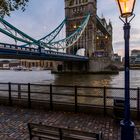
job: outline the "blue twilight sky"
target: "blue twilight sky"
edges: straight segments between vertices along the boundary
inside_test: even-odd
[[[12,12],[10,17],[5,17],[6,20],[15,26],[31,36],[35,38],[39,38],[45,35],[54,29],[57,25],[61,23],[61,22],[64,18],[64,0],[30,0],[27,7],[25,12],[19,11]],[[116,4],[116,0],[97,0],[97,8],[98,16],[102,16],[103,15],[107,20],[107,21],[111,20],[113,27],[113,50],[123,56],[124,49],[123,38],[123,24],[118,18],[120,13]],[[131,32],[131,38],[130,49],[140,49],[140,0],[137,0],[134,13],[136,14],[136,16],[133,20],[131,24],[132,25]],[[10,44],[10,40],[6,37],[0,33],[1,42],[7,42],[7,40]]]

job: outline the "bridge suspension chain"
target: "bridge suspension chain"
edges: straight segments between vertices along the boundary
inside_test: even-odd
[[[37,45],[35,42],[33,42],[29,44],[29,43],[22,45],[22,47],[25,47],[29,45],[30,46],[38,45],[38,43],[40,44],[49,43],[53,41],[58,35],[64,26],[66,22],[66,19],[64,19],[61,24],[57,27],[50,33],[38,40],[36,41],[38,41]]]
[[[54,40],[61,30],[65,24],[66,20],[65,18],[60,25],[50,33],[47,35],[38,40],[35,39],[26,34],[12,25],[8,22],[2,18],[0,16],[0,21],[1,25],[5,28],[0,27],[0,32],[11,38],[12,38],[16,41],[19,41],[27,44],[22,45],[20,46],[25,47],[28,45],[30,46],[35,45],[39,46],[40,44],[40,42],[49,43]]]
[[[63,50],[70,47],[76,43],[79,39],[85,30],[85,29],[87,26],[88,22],[90,18],[90,14],[88,14],[85,18],[85,20],[83,22],[74,33],[67,37],[61,40],[55,42],[51,42],[46,44],[44,42],[40,42],[42,43],[41,46],[43,46],[43,47],[55,50],[59,51],[57,50]]]
[[[66,19],[64,19],[60,25],[50,33],[47,35],[38,40],[39,41],[41,41],[45,43],[49,43],[53,41],[60,32],[64,26],[66,22]]]
[[[8,22],[4,20],[4,19],[0,17],[0,21],[1,25],[5,28],[0,27],[0,32],[1,32],[6,35],[9,36],[9,37],[14,39],[15,40],[29,44],[31,44],[33,42],[37,44],[39,42],[37,40],[31,37],[15,27]],[[14,35],[15,32],[16,35]]]

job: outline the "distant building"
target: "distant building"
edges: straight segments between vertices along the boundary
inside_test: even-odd
[[[140,55],[140,50],[137,50],[135,49],[131,51],[131,56],[133,56],[138,57],[136,56]]]
[[[140,64],[140,50],[137,50],[135,49],[131,51],[130,62],[130,64]]]
[[[137,56],[134,62],[136,63],[134,64],[140,64],[140,55],[137,55]]]
[[[113,61],[118,62],[120,63],[121,61],[121,56],[119,56],[116,52],[113,56]]]
[[[38,67],[46,69],[52,69],[53,67],[53,61],[41,60],[28,60],[24,59],[26,60],[20,60],[20,65],[27,68]]]
[[[17,60],[0,60],[0,68],[5,68],[16,67],[20,65],[20,62]]]

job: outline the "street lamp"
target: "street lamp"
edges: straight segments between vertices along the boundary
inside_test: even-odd
[[[117,0],[121,14],[122,19],[123,18],[127,18],[133,15],[133,14],[135,3],[136,0]]]
[[[130,85],[130,80],[129,75],[130,77],[129,68],[129,46],[130,30],[130,23],[132,19],[133,19],[135,15],[133,14],[135,3],[136,0],[117,0],[118,5],[120,10],[121,15],[120,18],[122,22],[123,20],[124,26],[123,28],[124,30],[125,49],[125,99],[124,106],[125,110],[124,115],[124,120],[121,121],[121,140],[134,140],[134,128],[135,126],[133,122],[131,121],[130,116],[130,89],[129,91]],[[130,16],[131,18],[129,21]]]

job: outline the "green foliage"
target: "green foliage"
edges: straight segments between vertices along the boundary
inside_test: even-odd
[[[12,10],[13,11],[20,9],[24,11],[25,9],[26,4],[27,6],[27,2],[30,0],[0,0],[0,16],[2,16],[2,17],[6,15],[8,15],[9,16]]]

